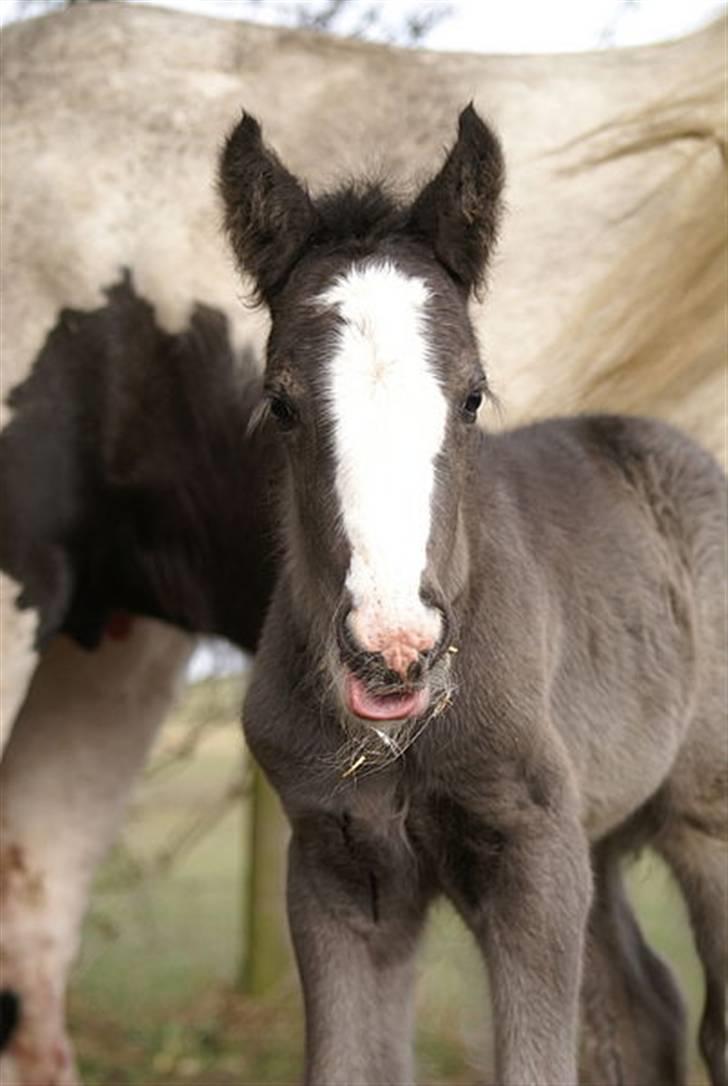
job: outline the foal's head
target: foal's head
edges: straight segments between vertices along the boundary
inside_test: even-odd
[[[259,123],[245,114],[229,138],[221,160],[220,183],[231,242],[241,270],[250,275],[272,318],[265,379],[267,410],[280,431],[289,464],[286,516],[286,546],[295,601],[323,645],[322,656],[349,716],[377,722],[417,718],[425,714],[453,637],[453,604],[465,583],[468,551],[461,515],[476,417],[487,386],[467,308],[468,297],[482,282],[497,226],[504,167],[498,140],[470,106],[460,115],[458,137],[440,171],[406,207],[377,185],[350,185],[314,201],[262,141]]]

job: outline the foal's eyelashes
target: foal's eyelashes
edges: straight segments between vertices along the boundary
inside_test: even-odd
[[[469,424],[474,423],[477,419],[478,412],[486,396],[489,392],[485,375],[481,372],[474,379],[466,397],[462,402],[460,408],[460,414],[463,421]]]
[[[477,417],[478,412],[483,400],[483,392],[480,388],[469,393],[462,406],[462,414],[464,421],[471,423],[475,422]]]
[[[278,389],[265,389],[264,398],[261,408],[262,412],[272,418],[279,429],[284,432],[288,432],[295,428],[299,421],[299,412],[291,397],[285,392]]]
[[[283,395],[273,395],[270,400],[269,409],[271,414],[279,428],[286,431],[292,429],[296,424],[298,420],[298,414],[295,406],[289,398]]]

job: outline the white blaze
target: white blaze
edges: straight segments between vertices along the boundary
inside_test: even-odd
[[[436,457],[445,436],[447,404],[430,359],[426,334],[425,307],[429,294],[424,280],[405,275],[389,262],[352,267],[320,299],[336,308],[343,322],[330,366],[329,384],[336,462],[335,482],[343,524],[352,552],[346,583],[353,601],[352,630],[366,648],[381,649],[380,640],[405,632],[436,641],[440,630],[439,614],[422,603],[419,592],[430,531]]]

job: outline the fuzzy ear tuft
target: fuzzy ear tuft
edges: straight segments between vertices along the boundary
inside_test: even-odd
[[[479,116],[471,103],[460,113],[457,139],[438,174],[427,184],[413,203],[409,220],[409,231],[429,243],[440,261],[468,292],[477,291],[484,281],[488,260],[496,239],[501,213],[501,195],[505,178],[504,158],[498,138]]]
[[[256,299],[269,305],[276,293],[283,285],[316,223],[317,214],[306,190],[263,142],[260,125],[255,118],[244,112],[238,124],[229,135],[220,158],[218,184],[225,211],[225,224],[236,259],[242,272],[253,277]]]

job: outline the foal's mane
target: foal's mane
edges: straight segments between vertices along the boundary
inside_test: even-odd
[[[336,245],[355,241],[364,246],[374,244],[383,237],[401,231],[406,223],[407,210],[405,201],[389,182],[382,178],[352,178],[345,181],[336,188],[315,197],[314,204],[319,215],[319,223],[311,238],[314,244]]]

